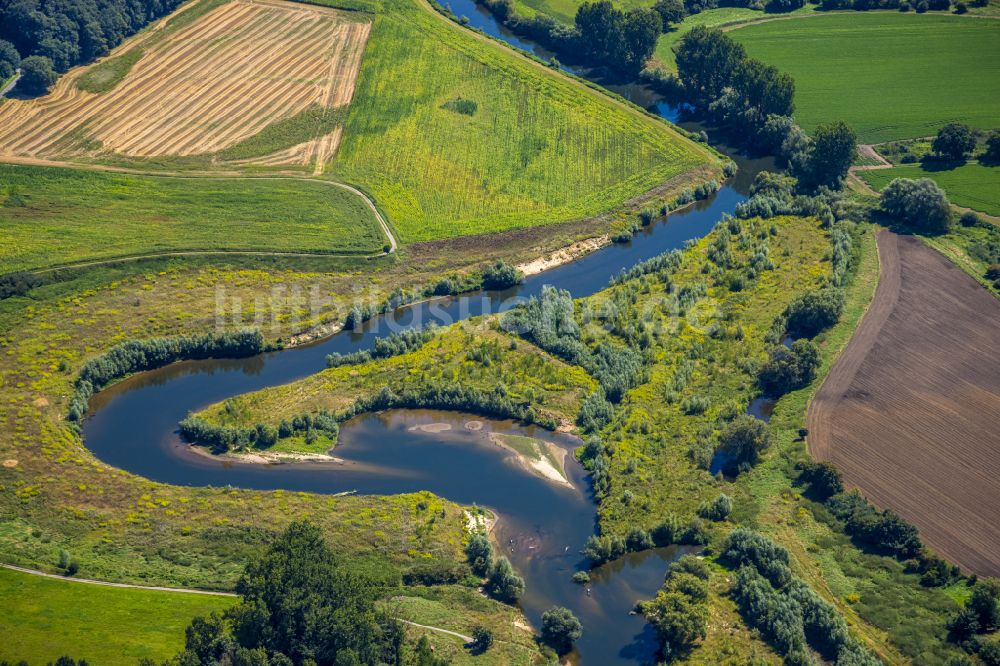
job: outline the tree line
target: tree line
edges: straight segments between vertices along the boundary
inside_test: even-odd
[[[33,94],[44,93],[55,80],[55,72],[64,72],[74,66],[88,62],[103,55],[152,21],[169,13],[178,7],[182,0],[36,0],[14,0],[0,4],[0,52],[0,74],[12,65],[22,67],[25,76],[18,86]],[[2,45],[5,41],[12,46],[18,57]]]
[[[72,421],[79,421],[85,412],[91,396],[112,382],[134,373],[158,368],[180,360],[191,360],[211,358],[238,358],[256,355],[267,349],[263,336],[258,330],[245,329],[232,332],[131,341],[118,345],[102,355],[88,361],[83,367],[76,381],[74,394],[70,400],[68,418]]]

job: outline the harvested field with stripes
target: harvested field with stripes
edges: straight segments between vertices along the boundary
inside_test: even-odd
[[[952,263],[914,237],[882,231],[878,241],[882,273],[871,307],[811,404],[808,421],[810,452],[817,458],[835,463],[849,484],[860,488],[877,506],[891,508],[919,528],[923,540],[941,555],[980,575],[1000,576],[1000,505],[1000,449],[996,433],[1000,432],[1000,316],[1000,302]]]
[[[144,53],[119,82],[100,95],[79,89],[76,81],[87,72],[85,68],[62,78],[52,93],[36,100],[10,102],[0,107],[0,156],[51,158],[124,156],[132,157],[212,155],[249,139],[276,122],[293,120],[304,112],[315,118],[317,109],[337,109],[350,103],[371,24],[327,8],[262,0],[236,0],[213,8],[172,31],[168,22],[122,45],[109,58],[121,57],[141,47]],[[283,135],[286,143],[269,156],[240,160],[245,163],[292,164],[326,163],[335,153],[341,130],[317,121],[313,132],[301,122],[289,124],[298,132]]]

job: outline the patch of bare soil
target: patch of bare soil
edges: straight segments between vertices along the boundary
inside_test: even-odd
[[[808,420],[810,453],[816,458],[833,462],[842,472],[849,485],[857,487],[878,506],[891,508],[918,527],[926,545],[972,572],[1000,576],[1000,353],[1000,302],[957,267],[915,238],[882,231],[878,238],[882,276],[868,313],[811,404]]]

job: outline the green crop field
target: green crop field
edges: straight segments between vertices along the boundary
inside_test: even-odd
[[[14,663],[24,659],[33,664],[49,663],[61,656],[70,656],[96,664],[135,664],[141,657],[160,661],[172,656],[183,648],[185,628],[193,617],[229,607],[236,599],[224,597],[105,587],[55,580],[0,568],[0,607],[14,612],[0,613],[0,659]]]
[[[1000,21],[963,17],[878,12],[814,16],[800,20],[779,20],[748,25],[728,33],[746,46],[750,55],[773,65],[793,76],[796,84],[796,119],[808,132],[824,121],[844,120],[855,129],[861,142],[870,143],[930,135],[948,121],[960,121],[981,129],[1000,126],[1000,48]]]
[[[993,215],[1000,215],[1000,166],[985,166],[978,163],[968,163],[955,168],[944,170],[928,170],[919,164],[901,165],[893,168],[860,172],[860,176],[876,190],[881,190],[895,178],[930,178],[937,182],[947,193],[951,201],[957,205]]]
[[[386,211],[405,242],[498,231],[589,217],[608,211],[678,175],[717,160],[708,150],[680,136],[663,122],[572,81],[493,42],[458,28],[440,15],[402,1],[376,17],[345,126],[344,137],[332,169],[338,177],[366,188]],[[445,106],[458,98],[476,103],[472,116]]]
[[[371,253],[379,250],[385,241],[379,225],[363,199],[334,185],[300,180],[154,177],[59,168],[0,165],[0,274],[80,261],[171,251],[202,250],[291,251]]]

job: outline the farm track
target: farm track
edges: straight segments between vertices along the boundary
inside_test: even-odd
[[[996,436],[1000,429],[1000,329],[1000,302],[954,265],[914,237],[880,231],[878,238],[882,274],[871,307],[811,404],[808,417],[810,451],[815,458],[832,462],[841,470],[847,483],[858,488],[878,506],[891,508],[919,528],[923,540],[937,552],[971,571],[984,575],[1000,576],[1000,447]]]
[[[375,217],[386,239],[390,254],[398,251],[398,242],[386,220],[372,200],[360,190],[348,184],[329,180],[299,176],[252,176],[235,172],[227,174],[217,173],[208,174],[147,172],[133,169],[72,164],[35,159],[22,158],[5,160],[14,163],[43,166],[56,166],[154,177],[211,180],[253,179],[286,181],[291,180],[323,184],[343,189],[363,199]],[[268,256],[291,257],[366,258],[382,256],[382,252],[369,255],[309,252],[257,251],[233,250],[190,250],[147,253],[76,262],[29,271],[30,274],[41,275],[65,269],[84,268],[166,257],[203,256]]]
[[[1,568],[21,573],[73,583],[159,592],[168,592],[237,598],[238,594],[227,592],[204,590],[193,588],[181,588],[157,586],[147,586],[135,584],[119,583],[83,578],[73,578],[8,564],[0,563]],[[419,624],[405,619],[397,618],[400,622],[415,627],[429,630],[459,638],[468,643],[472,642],[473,638],[451,630],[429,625]]]
[[[75,85],[84,68],[62,78],[51,95],[31,101],[13,101],[0,108],[0,156],[54,158],[89,156],[107,153],[136,157],[169,155],[188,156],[215,153],[256,134],[273,122],[294,116],[312,105],[339,106],[350,102],[371,24],[348,20],[335,10],[302,4],[236,0],[216,8],[172,34],[163,34],[160,26],[117,48],[111,58],[140,46],[147,50],[126,77],[107,93],[97,95],[79,90]],[[294,151],[283,151],[260,160],[268,164],[302,164],[333,158],[340,134],[330,133],[312,139]]]

